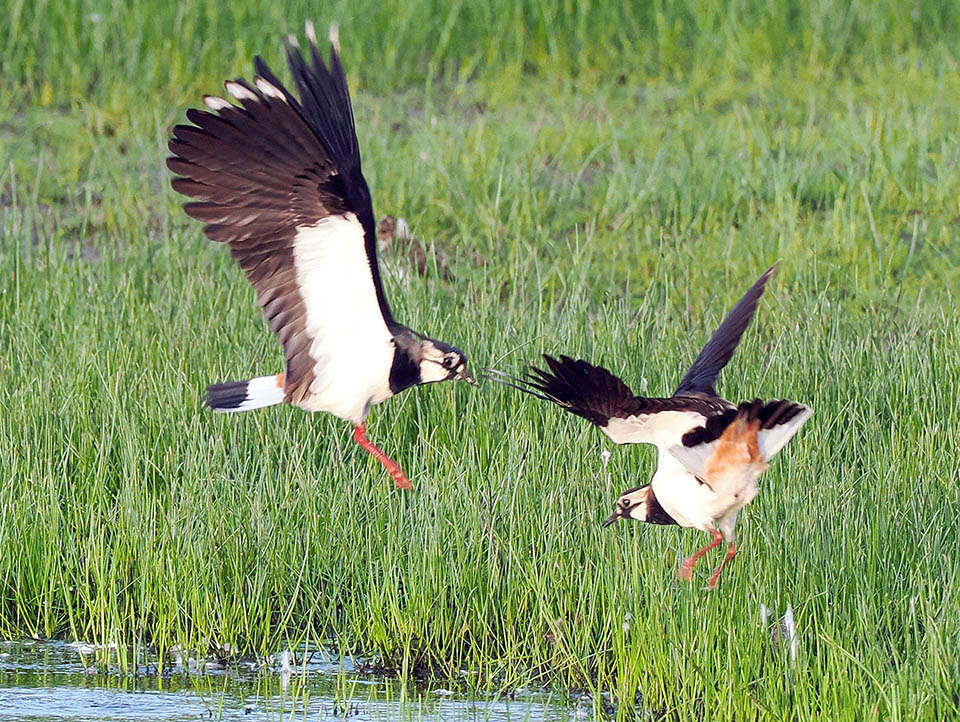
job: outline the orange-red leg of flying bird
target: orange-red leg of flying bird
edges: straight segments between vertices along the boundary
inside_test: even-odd
[[[737,549],[734,543],[730,542],[728,545],[728,551],[723,561],[713,573],[710,578],[708,584],[710,589],[714,588],[716,584],[721,572],[728,562],[730,562],[737,553]]]
[[[365,433],[365,423],[354,428],[354,441],[381,463],[387,470],[394,481],[397,488],[408,490],[412,490],[413,487],[398,464],[375,445],[366,438]]]
[[[698,559],[712,549],[719,545],[723,537],[721,532],[717,529],[710,529],[710,532],[713,536],[713,541],[693,554],[682,562],[678,575],[683,581],[691,581],[694,566]]]

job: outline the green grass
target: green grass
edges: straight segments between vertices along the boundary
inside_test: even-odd
[[[540,0],[495,0],[485,3],[400,0],[361,3],[339,0],[319,6],[308,1],[211,3],[196,0],[174,3],[81,0],[9,0],[0,37],[7,49],[2,61],[4,75],[17,83],[16,90],[43,103],[67,104],[89,99],[105,105],[134,102],[138,94],[170,96],[185,89],[210,91],[198,80],[221,80],[224,64],[236,68],[256,52],[276,59],[281,37],[299,29],[304,18],[341,23],[345,49],[364,85],[383,91],[413,81],[458,83],[516,72],[573,76],[589,80],[684,76],[697,66],[742,72],[789,57],[821,69],[847,69],[851,59],[873,61],[917,52],[950,58],[960,31],[960,8],[951,0],[874,0],[765,3],[752,0],[551,3]]]
[[[493,687],[535,682],[598,689],[673,719],[943,719],[960,717],[959,444],[960,333],[954,311],[960,274],[960,166],[957,117],[960,82],[947,47],[960,36],[953,4],[917,3],[922,22],[899,17],[899,3],[857,4],[826,33],[818,32],[834,3],[782,17],[741,24],[729,18],[766,17],[758,5],[678,5],[651,16],[596,4],[579,16],[546,18],[545,5],[519,5],[527,33],[503,10],[487,22],[465,3],[450,17],[417,3],[391,27],[340,5],[345,61],[355,85],[358,128],[377,213],[401,214],[451,268],[449,281],[432,264],[420,279],[404,256],[386,254],[387,291],[400,320],[465,349],[475,367],[518,369],[542,352],[578,354],[609,366],[639,392],[668,393],[727,309],[772,261],[782,264],[720,388],[729,399],[786,396],[813,405],[816,415],[762,478],[762,493],[740,521],[741,553],[714,594],[676,580],[677,561],[704,541],[700,533],[637,525],[599,528],[618,492],[650,476],[655,454],[647,448],[614,448],[608,479],[598,456],[609,443],[585,422],[502,388],[447,384],[408,392],[373,412],[368,434],[405,467],[417,491],[402,495],[336,419],[284,408],[224,418],[201,408],[206,383],[281,371],[281,355],[227,250],[206,242],[181,211],[162,162],[169,127],[223,78],[248,72],[255,51],[278,59],[281,33],[298,28],[304,11],[235,3],[232,10],[113,9],[111,21],[78,30],[78,20],[102,7],[77,3],[15,4],[0,94],[0,518],[0,635],[118,639],[159,653],[175,644],[266,652],[306,638],[373,655],[406,674],[425,669]],[[796,666],[760,626],[760,603],[781,613],[790,603],[801,635]],[[98,48],[112,51],[110,68],[92,67]]]

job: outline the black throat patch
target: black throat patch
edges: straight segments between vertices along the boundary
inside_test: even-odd
[[[646,522],[654,524],[665,525],[676,525],[677,523],[663,508],[652,492],[652,488],[647,497],[647,513]]]
[[[421,379],[418,360],[410,352],[410,348],[395,337],[394,341],[395,351],[389,377],[390,391],[395,394],[420,383]]]

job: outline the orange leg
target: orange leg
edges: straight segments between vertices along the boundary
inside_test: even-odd
[[[723,561],[712,574],[707,585],[710,589],[714,589],[721,572],[728,562],[730,562],[737,553],[737,549],[734,543],[730,542],[728,545],[728,551]]]
[[[678,575],[683,581],[691,581],[694,566],[698,559],[712,549],[719,545],[722,539],[722,533],[717,529],[709,529],[714,539],[711,543],[697,551],[682,562]]]
[[[408,490],[413,488],[411,484],[398,464],[375,445],[366,438],[365,431],[365,423],[354,428],[354,441],[381,463],[387,470],[394,481],[397,488]]]

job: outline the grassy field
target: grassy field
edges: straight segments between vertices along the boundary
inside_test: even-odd
[[[564,14],[534,2],[479,11],[469,3],[387,2],[377,12],[335,3],[317,22],[339,18],[366,170],[378,212],[403,216],[429,251],[423,278],[401,250],[384,254],[387,290],[398,319],[466,350],[474,366],[517,370],[543,352],[577,354],[608,366],[640,393],[668,393],[727,309],[767,266],[780,258],[780,268],[719,390],[730,399],[786,396],[812,405],[817,413],[761,480],[762,493],[741,520],[742,552],[713,594],[676,580],[677,562],[705,540],[697,532],[637,525],[598,526],[618,493],[652,474],[652,449],[615,447],[586,423],[500,387],[450,384],[408,392],[372,413],[369,435],[404,466],[417,490],[402,495],[338,420],[285,408],[223,418],[201,407],[205,384],[282,370],[281,354],[227,250],[207,242],[182,212],[163,164],[169,128],[224,78],[250,73],[252,53],[279,60],[281,39],[314,10],[247,1],[221,10],[189,4],[13,3],[0,84],[0,634],[123,641],[123,648],[158,655],[174,645],[261,654],[309,640],[372,656],[402,673],[450,675],[482,689],[534,683],[610,691],[620,708],[667,719],[960,719],[960,400],[960,330],[954,305],[960,284],[960,75],[949,47],[960,47],[960,13],[951,2],[788,4],[772,15],[761,3],[680,3],[641,9],[597,4]],[[760,624],[760,606],[795,611],[800,643],[795,664]]]

